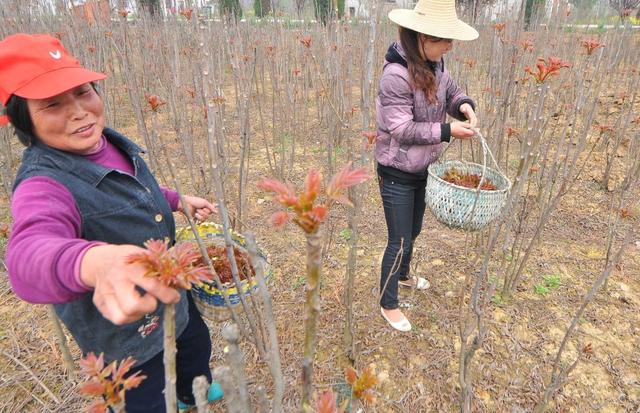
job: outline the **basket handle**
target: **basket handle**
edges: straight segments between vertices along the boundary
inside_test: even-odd
[[[486,159],[487,153],[496,169],[501,175],[504,175],[503,171],[502,171],[494,157],[486,140],[481,133],[479,128],[473,128],[475,133],[474,137],[477,137],[480,141],[482,146],[483,152],[483,175],[484,173],[484,168],[486,168]]]
[[[473,127],[474,134],[470,139],[476,138],[480,141],[482,149],[483,156],[482,165],[483,167],[480,181],[478,187],[475,189],[479,191],[485,177],[487,164],[487,155],[489,156],[495,167],[498,172],[502,175],[504,174],[495,159],[486,140],[482,134],[479,128]],[[446,153],[451,146],[451,144],[449,144],[442,153],[439,157],[438,162],[442,162]]]
[[[481,143],[483,155],[482,170],[481,176],[477,187],[475,191],[475,197],[473,205],[470,211],[466,214],[465,221],[467,221],[473,217],[475,212],[480,195],[481,187],[483,185],[486,175],[486,171],[487,167],[486,162],[488,153],[497,168],[497,164],[489,147],[479,128],[473,128],[475,133],[474,137],[477,137]]]

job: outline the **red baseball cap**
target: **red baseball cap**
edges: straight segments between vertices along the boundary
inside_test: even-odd
[[[59,94],[85,83],[105,79],[106,75],[88,70],[82,67],[77,59],[70,55],[58,39],[48,35],[40,34],[34,35],[21,33],[6,37],[0,43],[0,103],[5,107],[12,94],[29,99],[45,99]],[[9,120],[7,116],[0,116],[0,125],[6,125]]]

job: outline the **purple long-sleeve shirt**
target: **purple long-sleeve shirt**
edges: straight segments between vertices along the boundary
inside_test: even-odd
[[[80,264],[87,250],[103,243],[81,239],[81,218],[72,194],[65,186],[48,177],[37,176],[25,180],[15,189],[11,204],[12,213],[14,221],[6,253],[6,258],[9,276],[14,292],[23,300],[34,303],[62,303],[72,301],[90,290],[80,279]],[[85,156],[91,161],[110,169],[115,169],[133,175],[134,171],[131,161],[116,147],[103,136],[98,151]],[[160,188],[173,211],[177,210],[179,197],[176,192],[166,188]]]

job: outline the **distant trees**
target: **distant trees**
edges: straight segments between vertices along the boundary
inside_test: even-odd
[[[614,9],[619,15],[621,20],[624,20],[630,16],[634,10],[640,6],[640,0],[609,0],[610,7]],[[640,17],[640,11],[639,9],[636,15]]]
[[[498,0],[458,0],[456,3],[463,13],[471,17],[473,24],[476,20],[481,11],[486,7],[493,5]]]
[[[271,6],[272,6],[271,1],[272,0],[254,0],[254,9],[256,17],[263,17],[267,15],[272,11]]]
[[[325,26],[329,18],[331,0],[314,0],[314,8],[316,20],[320,21]]]
[[[532,20],[535,20],[541,10],[543,10],[546,4],[545,0],[526,0],[525,5],[525,11],[524,15],[525,21],[525,29],[529,30]]]
[[[146,11],[149,15],[159,15],[161,12],[160,4],[160,0],[138,0],[138,9],[142,11]]]
[[[305,0],[295,0],[295,1],[296,12],[299,19],[302,15],[302,12],[304,8],[305,2]]]
[[[344,14],[345,2],[344,0],[314,0],[314,8],[316,20],[320,21],[324,25],[326,25],[329,19],[336,16],[341,19]],[[300,0],[303,2],[305,0]]]
[[[231,18],[232,16],[235,20],[242,18],[242,9],[240,5],[239,0],[220,0],[220,6],[221,14],[227,18]],[[256,1],[262,1],[258,0]]]

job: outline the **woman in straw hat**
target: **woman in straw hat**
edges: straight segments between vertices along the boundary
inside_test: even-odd
[[[468,41],[478,37],[477,31],[457,18],[454,0],[419,0],[414,9],[394,9],[388,16],[399,27],[399,41],[392,44],[387,51],[376,104],[378,137],[375,150],[379,183],[388,231],[388,241],[382,260],[380,286],[382,292],[380,302],[382,316],[394,328],[401,331],[411,331],[411,324],[399,308],[398,285],[424,290],[430,285],[426,279],[410,274],[410,264],[414,242],[421,230],[425,208],[425,191],[428,165],[437,159],[443,150],[443,144],[452,138],[468,139],[473,136],[476,123],[475,104],[456,84],[445,68],[443,56],[452,49],[454,40]],[[458,120],[446,123],[447,114]]]
[[[140,246],[149,239],[174,239],[175,225],[172,212],[188,208],[197,219],[205,220],[216,208],[204,198],[185,196],[186,205],[181,205],[177,192],[159,186],[140,155],[142,151],[136,144],[114,130],[106,128],[103,103],[93,84],[106,75],[87,70],[67,52],[58,39],[45,35],[15,34],[0,41],[0,103],[7,109],[0,123],[11,123],[20,142],[27,147],[15,180],[12,201],[13,229],[6,253],[9,277],[14,291],[20,298],[33,303],[52,303],[83,352],[104,353],[106,362],[132,357],[137,360],[131,372],[141,372],[147,377],[138,388],[127,391],[126,412],[164,412],[163,335],[162,328],[163,304],[176,303],[177,363],[177,388],[179,400],[192,404],[191,384],[194,377],[204,375],[211,381],[209,363],[211,344],[209,333],[195,306],[185,293],[162,285],[158,280],[145,277],[144,266],[128,263],[128,257],[143,250]],[[211,399],[222,397],[216,383],[210,393]]]

